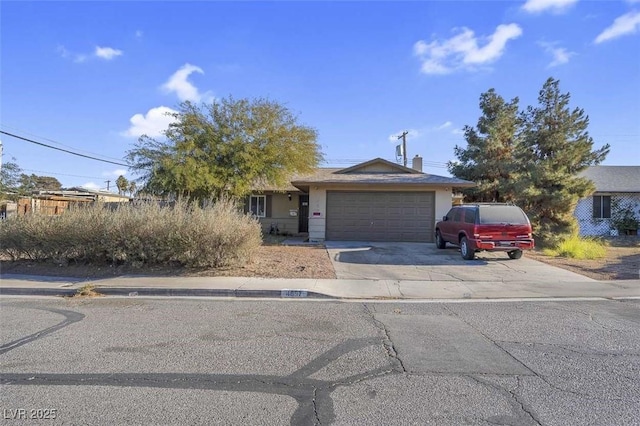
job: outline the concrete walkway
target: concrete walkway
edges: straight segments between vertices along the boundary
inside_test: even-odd
[[[354,299],[382,300],[387,299],[476,299],[552,298],[640,298],[640,280],[602,281],[524,281],[520,282],[482,281],[444,281],[325,279],[284,279],[205,277],[157,277],[125,276],[115,278],[88,280],[68,278],[5,274],[0,277],[0,295],[33,295],[72,296],[84,285],[95,285],[95,290],[105,295],[144,296],[188,296],[233,297],[304,298]]]

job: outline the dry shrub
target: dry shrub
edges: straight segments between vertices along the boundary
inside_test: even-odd
[[[202,206],[184,201],[179,201],[169,206],[149,202],[126,204],[110,209],[99,203],[86,207],[71,208],[61,215],[53,217],[33,214],[11,218],[0,223],[0,251],[14,259],[50,260],[60,263],[76,262],[98,264],[110,263],[135,266],[168,264],[191,267],[217,267],[234,265],[248,260],[251,254],[261,243],[261,230],[257,220],[242,213],[233,202],[224,200]]]

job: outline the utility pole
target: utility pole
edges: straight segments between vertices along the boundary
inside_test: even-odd
[[[403,143],[402,144],[403,164],[405,168],[407,165],[407,161],[406,142],[406,136],[408,133],[408,131],[404,131],[401,135],[396,138],[401,139],[402,139]]]
[[[108,183],[107,184],[107,191],[109,191],[110,187],[110,180],[108,180],[104,182]]]

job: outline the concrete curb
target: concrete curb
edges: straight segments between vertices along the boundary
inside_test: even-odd
[[[229,289],[206,289],[172,288],[130,287],[97,287],[92,290],[101,295],[110,296],[166,296],[189,297],[217,297],[240,298],[271,298],[294,299],[341,299],[343,298],[305,290],[251,290]],[[64,288],[26,287],[0,287],[0,295],[23,296],[49,296],[70,297],[77,294],[77,289]]]

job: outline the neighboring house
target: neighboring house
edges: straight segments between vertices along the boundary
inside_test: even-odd
[[[580,236],[602,236],[617,235],[617,231],[612,223],[612,219],[620,209],[630,208],[634,214],[636,219],[640,219],[640,166],[591,166],[580,174],[594,182],[596,190],[592,196],[579,201],[574,214],[578,220],[580,228]]]
[[[473,187],[475,183],[459,179],[422,173],[422,157],[413,158],[413,167],[409,168],[378,158],[347,168],[320,168],[313,174],[293,177],[290,186],[283,188],[259,187],[247,200],[246,209],[259,218],[265,232],[276,232],[295,235],[308,234],[310,241],[319,242],[327,240],[402,241],[433,242],[435,222],[451,209],[453,188]]]
[[[46,215],[60,215],[72,205],[85,204],[97,201],[107,203],[117,203],[130,202],[131,197],[116,194],[111,192],[99,191],[82,188],[72,188],[68,190],[46,191],[39,191],[34,193],[28,197],[23,197],[18,200],[17,209],[18,214],[25,214],[33,212]]]

